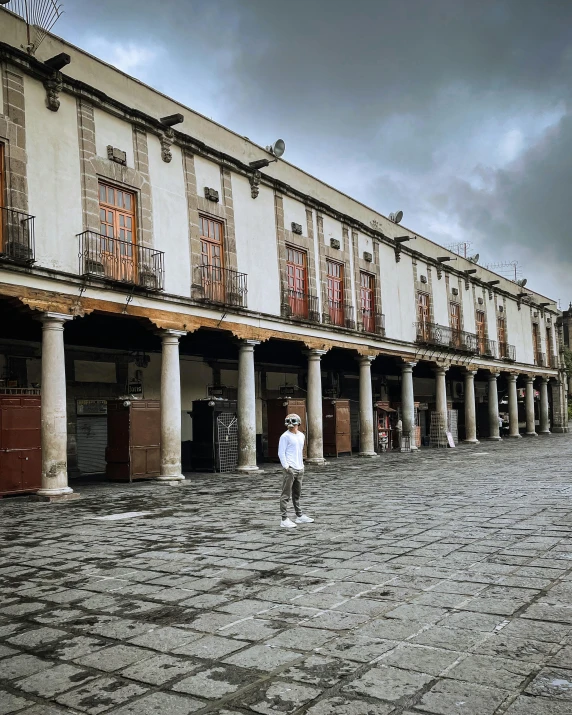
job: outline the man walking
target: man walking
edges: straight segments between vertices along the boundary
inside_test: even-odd
[[[279,442],[278,455],[284,471],[282,491],[280,500],[281,520],[280,526],[284,528],[295,528],[297,523],[311,523],[315,520],[303,514],[299,503],[301,491],[302,480],[304,472],[303,453],[305,438],[304,434],[299,430],[301,419],[297,414],[288,414],[285,420],[286,431],[282,435]],[[291,497],[296,514],[295,523],[288,518],[287,511],[288,502]]]

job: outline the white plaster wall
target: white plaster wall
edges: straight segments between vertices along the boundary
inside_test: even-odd
[[[356,290],[355,281],[354,266],[353,243],[353,239],[351,233],[349,233],[348,240],[348,245],[347,250],[349,257],[350,277],[351,299],[351,303],[354,309],[354,315],[357,319],[356,306]],[[345,279],[347,282],[347,275]]]
[[[45,105],[45,88],[38,82],[25,76],[26,131],[28,170],[29,213],[35,216],[36,261],[38,265],[77,274],[79,245],[76,235],[82,232],[81,188],[76,108],[75,100],[64,93],[60,95],[61,106],[57,113],[49,111]]]
[[[396,263],[393,249],[380,243],[380,272],[379,276],[381,291],[383,312],[385,316],[386,336],[390,338],[414,342],[416,333],[414,324],[416,320],[415,298],[414,294],[412,262],[409,256],[402,254],[400,262]]]
[[[330,245],[330,239],[334,238],[340,240],[340,251],[346,250],[342,235],[342,227],[340,222],[325,215],[323,217],[323,223],[324,239],[325,245]]]
[[[358,252],[359,258],[363,258],[364,252],[370,252],[373,256],[373,239],[361,233],[358,233]]]
[[[304,204],[287,196],[283,196],[284,216],[284,225],[287,230],[291,230],[291,226],[292,222],[299,223],[302,227],[302,236],[308,236],[305,206]]]
[[[247,179],[234,173],[232,179],[238,270],[248,274],[248,309],[280,315],[280,286],[274,208],[274,199],[272,189],[260,186],[260,193],[256,200],[251,199],[251,188]]]
[[[220,199],[222,202],[222,191],[221,174],[220,165],[195,155],[194,159],[197,188],[197,195],[204,197],[204,188],[207,187],[215,190],[219,192]]]
[[[180,149],[174,146],[171,148],[173,156],[171,163],[165,163],[161,158],[160,142],[157,137],[149,135],[149,167],[152,197],[153,215],[154,248],[165,252],[165,291],[172,294],[190,296],[191,290],[191,277],[189,231],[189,220],[184,180],[182,157]]]
[[[437,274],[435,268],[432,271],[432,290],[433,300],[434,322],[437,324],[444,326],[449,326],[449,304],[445,279],[444,273],[440,281],[437,278]]]
[[[96,149],[97,155],[101,157],[107,158],[107,146],[110,145],[122,151],[126,152],[127,167],[134,168],[133,130],[131,124],[95,107],[94,114]]]
[[[470,284],[469,286],[469,290],[465,290],[464,283],[460,290],[463,310],[463,329],[467,332],[475,334],[476,332],[475,310],[474,303],[473,294]]]
[[[517,303],[513,301],[507,301],[506,310],[507,332],[507,342],[515,346],[515,353],[517,362],[526,362],[528,346],[524,338],[521,317],[522,309],[519,313]],[[529,346],[532,353],[532,341]]]
[[[317,216],[315,211],[312,211],[312,219],[314,239],[313,243],[314,251],[314,265],[315,281],[318,304],[318,308],[320,315],[323,311],[322,300],[322,287],[321,283],[319,246],[317,228]]]

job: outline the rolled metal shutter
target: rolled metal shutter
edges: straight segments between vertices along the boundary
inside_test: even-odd
[[[80,473],[84,474],[101,473],[105,472],[106,465],[105,452],[107,444],[107,415],[78,415],[77,420],[77,448],[78,466]]]

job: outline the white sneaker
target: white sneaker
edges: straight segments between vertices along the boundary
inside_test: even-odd
[[[295,519],[296,523],[313,523],[314,519],[304,514]]]
[[[288,518],[281,520],[280,526],[284,528],[295,528],[296,524]]]

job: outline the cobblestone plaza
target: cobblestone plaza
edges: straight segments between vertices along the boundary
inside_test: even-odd
[[[288,530],[279,528],[280,470],[273,465],[257,476],[198,475],[176,488],[149,482],[126,485],[90,484],[80,488],[82,499],[62,504],[37,504],[18,499],[0,501],[0,715],[112,714],[125,715],[208,713],[218,714],[407,715],[430,713],[437,715],[570,715],[572,711],[572,439],[566,434],[457,448],[385,455],[376,459],[340,459],[306,475],[301,503],[316,522]]]

